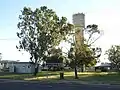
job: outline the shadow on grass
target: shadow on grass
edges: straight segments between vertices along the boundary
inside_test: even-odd
[[[97,84],[95,83],[104,84],[120,84],[120,73],[97,73],[95,74],[77,74],[79,75],[79,79],[76,81],[83,81],[89,83],[93,83]],[[72,76],[66,76],[66,79],[69,80],[74,77]]]
[[[120,84],[120,73],[116,73],[110,72],[106,73],[96,72],[90,72],[78,73],[79,79],[75,80],[74,77],[74,72],[65,72],[64,75],[65,80],[70,81],[68,80],[73,81],[79,81],[77,82],[82,81],[89,83],[103,83],[101,84],[105,83],[116,84]],[[61,72],[44,72],[46,71],[38,73],[36,77],[33,76],[33,74],[23,74],[7,73],[0,73],[0,79],[10,79],[25,80],[36,81],[40,81],[44,82],[42,81],[49,82],[55,82],[62,81],[59,79],[60,77],[59,73]]]
[[[80,73],[78,74],[79,78],[80,79],[75,80],[77,79],[74,79],[74,73],[70,73],[69,75],[69,73],[65,73],[64,78],[66,78],[62,81],[66,80],[69,81],[77,81],[78,82],[82,81],[83,83],[83,81],[89,83],[90,83],[93,84],[91,83],[96,84],[120,84],[120,73]],[[52,82],[56,82],[61,81],[59,78],[59,76],[57,72],[55,76],[54,74],[48,77],[49,78],[46,77],[42,78],[44,77],[31,79],[32,80],[46,81],[49,82],[47,81]]]
[[[31,77],[29,78],[34,77],[30,74],[22,74],[12,73],[4,72],[0,72],[0,79],[15,79],[22,80],[27,77]]]
[[[34,78],[41,77],[41,78],[49,76],[54,76],[59,74],[59,72],[44,72],[46,71],[38,73],[36,77],[34,76],[32,75],[34,74],[22,74],[14,73],[4,72],[0,72],[0,79],[12,79],[19,80],[23,80],[27,78]]]

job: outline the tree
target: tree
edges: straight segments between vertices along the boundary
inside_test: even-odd
[[[47,57],[46,62],[46,64],[48,64],[52,63],[53,64],[53,63],[57,65],[51,65],[50,64],[50,69],[51,67],[58,70],[62,70],[63,68],[63,66],[65,62],[64,62],[66,58],[64,57],[66,56],[63,56],[62,52],[63,54],[62,49],[58,48],[52,48],[49,52],[49,57]],[[49,68],[49,65],[48,66]]]
[[[54,56],[55,55],[59,56],[62,55],[62,49],[53,47],[54,48],[51,48],[48,52],[50,56]]]
[[[79,61],[76,62],[78,62],[78,66],[82,66],[81,68],[82,68],[82,72],[85,70],[83,70],[85,67],[84,68],[83,65],[87,66],[87,67],[92,66],[96,64],[96,59],[99,57],[95,54],[98,52],[96,47],[96,50],[93,50],[93,48],[90,48],[86,45],[85,44],[83,49],[82,50],[82,54],[81,52],[78,58],[81,58],[77,60]]]
[[[120,67],[120,45],[112,45],[111,48],[106,51],[106,53],[108,56],[108,60],[111,61],[112,64],[116,66],[117,66],[118,71]]]
[[[84,39],[87,46],[88,44],[88,47],[92,46],[101,36],[103,33],[104,32],[98,29],[98,25],[94,24],[90,25],[88,25],[84,30],[85,35],[86,33],[86,37]]]
[[[19,41],[19,46],[17,46],[17,49],[22,50],[24,50],[30,53],[31,57],[30,58],[31,62],[37,67],[35,67],[35,71],[34,75],[36,75],[38,70],[38,63],[44,59],[47,54],[48,56],[48,51],[53,47],[58,46],[61,41],[62,40],[67,38],[65,36],[71,31],[73,26],[71,24],[67,23],[67,18],[65,17],[59,18],[55,12],[51,9],[49,9],[45,6],[41,6],[43,7],[37,8],[34,10],[33,10],[30,8],[24,7],[22,11],[21,10],[22,14],[19,16],[19,20],[18,27],[20,30],[21,31],[17,32],[17,35],[20,40]]]
[[[71,40],[73,40],[71,43],[69,39],[68,42],[70,42],[72,47],[70,49],[68,55],[69,58],[71,58],[73,63],[74,63],[75,72],[75,76],[76,80],[78,78],[77,73],[77,68],[79,65],[83,67],[81,67],[82,71],[84,71],[84,67],[82,66],[87,65],[89,64],[95,60],[95,58],[99,58],[101,54],[101,50],[102,52],[101,48],[96,47],[92,48],[92,46],[95,42],[95,41],[99,39],[101,35],[102,35],[100,30],[98,30],[98,26],[94,24],[93,25],[89,25],[82,31],[85,33],[86,33],[88,38],[84,37],[83,36],[82,40],[78,39],[81,38],[78,36],[82,34],[79,34],[78,35],[79,31],[77,31],[71,34],[73,34],[73,39]],[[94,36],[96,33],[98,37],[96,37]],[[77,43],[80,43],[80,45],[77,45]],[[78,30],[80,30],[79,28]],[[77,36],[76,34],[78,34]],[[75,38],[75,34],[76,36]]]

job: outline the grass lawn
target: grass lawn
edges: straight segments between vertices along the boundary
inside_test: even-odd
[[[110,72],[103,72],[105,73],[99,72],[90,72],[78,73],[79,79],[77,80],[74,79],[74,72],[64,72],[64,76],[65,80],[70,81],[68,80],[73,81],[78,81],[76,82],[83,81],[89,83],[103,83],[101,84],[105,83],[116,84],[120,84],[120,73]],[[13,79],[28,80],[32,80],[47,81],[45,80],[49,81],[53,81],[51,82],[55,81],[54,82],[59,80],[59,73],[61,72],[48,72],[44,71],[44,72],[37,73],[39,74],[35,77],[34,78],[32,74],[21,74],[5,73],[0,73],[0,79]]]

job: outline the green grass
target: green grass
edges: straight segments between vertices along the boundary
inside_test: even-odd
[[[89,83],[105,83],[116,84],[120,84],[120,73],[110,72],[105,73],[97,72],[90,72],[78,73],[79,79],[77,80],[74,79],[74,72],[64,72],[64,76],[65,80],[70,81],[68,80],[73,81],[78,81],[76,82],[83,81]],[[0,79],[12,79],[27,80],[37,80],[42,81],[57,82],[59,79],[59,73],[61,72],[47,72],[46,71],[38,73],[36,77],[35,77],[31,74],[22,74],[6,73],[0,73]]]
[[[23,80],[23,79],[28,77],[31,78],[33,76],[30,74],[20,74],[10,73],[6,73],[0,72],[0,79],[16,79]]]
[[[80,80],[92,83],[105,83],[116,84],[120,84],[120,74],[118,73],[102,73],[104,74],[99,73],[99,74],[88,75],[87,77],[81,77]]]
[[[47,76],[47,75],[50,76],[54,76],[59,74],[59,72],[47,72],[46,71],[38,73],[36,77],[33,76],[33,74],[22,74],[12,73],[4,72],[0,72],[0,79],[16,79],[23,80],[27,78],[34,78],[39,77],[43,78]]]

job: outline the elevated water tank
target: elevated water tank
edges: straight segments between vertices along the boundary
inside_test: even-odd
[[[81,13],[76,13],[78,14],[73,14],[73,23],[75,26],[84,28],[85,26],[85,14]]]

